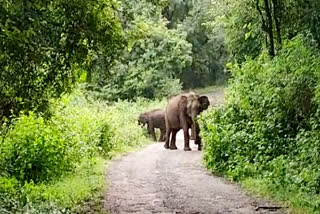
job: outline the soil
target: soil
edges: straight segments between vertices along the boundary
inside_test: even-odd
[[[204,168],[202,161],[202,152],[197,151],[197,147],[191,140],[192,151],[188,152],[183,151],[183,135],[181,130],[177,136],[177,144],[178,150],[167,150],[163,148],[164,143],[156,142],[139,151],[131,153],[113,161],[108,168],[107,177],[108,188],[106,191],[104,201],[104,209],[111,213],[177,213],[198,214],[205,213],[216,214],[233,213],[237,214],[266,213],[289,213],[284,209],[270,209],[270,207],[276,207],[277,205],[269,201],[252,196],[246,193],[237,185],[227,181],[225,179],[213,175]],[[208,94],[212,106],[220,105],[223,101],[224,93],[221,89]]]

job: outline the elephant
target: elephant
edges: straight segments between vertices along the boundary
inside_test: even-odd
[[[142,127],[146,125],[144,124],[147,124],[148,133],[153,137],[154,141],[156,141],[155,128],[159,128],[160,130],[160,137],[158,141],[162,141],[161,142],[165,141],[165,129],[166,131],[165,122],[165,111],[160,109],[156,109],[140,114],[138,118],[138,124],[142,126]]]
[[[165,113],[166,131],[166,140],[164,146],[167,149],[177,149],[176,144],[176,135],[179,130],[183,128],[184,134],[184,151],[191,151],[189,144],[189,128],[193,129],[194,134],[195,142],[198,146],[198,150],[201,150],[201,140],[199,134],[199,128],[196,120],[198,115],[209,107],[210,103],[207,96],[200,96],[192,91],[188,93],[183,93],[179,95],[172,97],[169,101],[167,105]],[[171,142],[170,139],[170,134],[171,136]]]
[[[210,105],[210,104],[209,100],[207,96],[203,96],[202,102],[200,104],[200,108],[199,106],[200,113],[204,111],[205,110],[207,110]],[[190,138],[191,140],[195,140],[195,137],[196,133],[194,124],[192,124],[191,129],[191,136]],[[195,144],[198,144],[198,141],[195,141]]]

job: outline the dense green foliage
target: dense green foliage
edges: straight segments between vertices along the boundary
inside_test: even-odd
[[[1,135],[0,154],[0,212],[19,212],[24,213],[29,210],[33,213],[39,212],[52,213],[60,211],[65,208],[72,212],[85,200],[89,200],[94,194],[98,194],[103,186],[103,165],[105,161],[99,157],[109,158],[122,151],[139,146],[147,142],[145,132],[137,125],[137,115],[141,112],[153,107],[164,105],[159,102],[150,103],[140,99],[137,103],[119,102],[110,107],[105,103],[86,99],[81,90],[76,90],[72,95],[63,96],[62,100],[54,101],[51,105],[52,116],[46,120],[32,113],[14,119],[7,132]]]
[[[209,14],[212,18],[204,24],[214,30],[222,30],[225,34],[225,42],[231,61],[227,66],[231,76],[226,94],[226,102],[223,106],[208,112],[201,119],[202,136],[205,143],[205,161],[208,168],[233,180],[240,181],[250,188],[281,200],[291,203],[292,206],[300,208],[305,212],[319,212],[319,179],[320,173],[317,166],[319,162],[319,152],[318,143],[320,139],[318,127],[319,122],[319,77],[320,65],[319,46],[320,6],[319,1],[297,0],[240,0],[219,0],[212,2]]]
[[[109,76],[98,82],[104,87],[99,87],[99,91],[101,91],[102,97],[108,100],[127,99],[133,100],[138,97],[155,98],[159,98],[170,95],[175,94],[181,90],[181,85],[178,77],[182,74],[182,69],[191,62],[191,45],[185,40],[186,34],[177,30],[169,30],[166,28],[163,20],[159,20],[159,23],[138,18],[131,27],[131,33],[135,34],[135,41],[130,45],[130,50],[126,50],[122,53],[122,57],[117,61],[110,71]]]
[[[59,177],[62,173],[71,169],[74,167],[73,163],[78,157],[76,146],[70,137],[59,130],[57,125],[49,122],[45,122],[42,117],[35,117],[32,113],[28,116],[22,116],[14,120],[14,128],[1,138],[2,142],[0,151],[1,157],[1,172],[2,176],[8,175],[16,178],[22,181],[34,181],[45,180]]]
[[[174,94],[181,90],[181,85],[179,78],[183,68],[191,63],[191,45],[186,40],[186,33],[182,31],[166,28],[166,20],[161,17],[161,13],[162,4],[156,4],[145,0],[140,2],[124,1],[121,4],[121,16],[120,16],[128,43],[127,48],[120,52],[120,56],[110,69],[102,71],[96,70],[91,80],[90,88],[94,90],[97,97],[112,101],[123,99],[134,100],[138,97],[157,98]]]
[[[190,88],[201,87],[214,84],[219,84],[223,82],[225,78],[225,64],[228,57],[224,40],[225,38],[224,32],[220,29],[205,25],[207,22],[211,21],[211,16],[208,15],[210,7],[210,3],[205,1],[193,0],[179,0],[177,1],[169,1],[162,11],[164,17],[165,17],[169,20],[168,27],[172,29],[179,29],[187,33],[187,40],[192,46],[192,63],[184,68],[180,78],[183,84],[184,88]]]
[[[103,186],[103,166],[106,160],[119,152],[145,143],[145,134],[136,123],[136,116],[147,109],[163,107],[165,102],[156,101],[185,89],[223,82],[227,75],[231,74],[225,106],[211,110],[201,116],[201,133],[205,146],[205,160],[208,168],[237,181],[252,183],[283,200],[288,200],[295,206],[302,207],[311,212],[320,210],[319,132],[320,68],[320,1],[304,0],[222,0],[211,1],[189,0],[147,0],[135,1],[99,0],[95,1],[65,0],[49,1],[1,0],[0,8],[0,212],[31,213],[57,213],[82,212],[77,210],[86,201],[97,197]],[[144,98],[156,100],[151,103]]]
[[[257,57],[264,48],[269,50],[269,52],[272,56],[282,49],[282,41],[293,38],[299,34],[303,34],[307,38],[318,46],[320,41],[319,37],[320,17],[319,11],[320,7],[319,1],[299,0],[286,0],[282,1],[276,0],[225,0],[227,1],[218,0],[213,3],[209,13],[212,18],[208,20],[207,25],[214,29],[219,29],[222,27],[225,33],[225,42],[230,56],[233,61],[241,62],[245,61],[246,56]],[[271,45],[273,50],[271,51]]]
[[[110,0],[88,1],[71,0],[47,1],[9,1],[5,0],[0,2],[0,92],[0,117],[10,115],[13,109],[15,114],[22,110],[45,111],[48,107],[48,100],[54,97],[58,97],[64,92],[70,90],[77,77],[76,67],[83,67],[92,66],[92,62],[88,58],[95,53],[104,58],[110,63],[115,57],[116,49],[121,48],[123,41],[122,31],[119,20],[114,9],[116,6],[114,2]]]
[[[262,53],[257,59],[250,59],[241,65],[234,64],[231,68],[232,76],[225,105],[221,108],[209,112],[201,118],[202,136],[205,142],[205,160],[208,167],[217,172],[223,173],[233,180],[242,180],[248,177],[264,179],[269,183],[279,188],[288,190],[292,189],[313,195],[316,199],[320,191],[319,180],[320,172],[317,167],[319,163],[319,148],[318,143],[320,138],[319,134],[319,84],[320,56],[314,53],[312,49],[303,43],[300,37],[285,44],[277,56],[272,59],[266,53]],[[319,205],[317,201],[304,201],[305,205],[318,209]]]
[[[101,210],[101,206],[95,198],[99,198],[101,193],[99,191],[104,187],[104,168],[105,160],[101,158],[94,158],[78,167],[74,174],[67,175],[54,182],[48,183],[47,184],[43,183],[35,184],[31,182],[23,184],[19,183],[16,179],[0,177],[0,209],[1,213],[35,213],[87,213],[86,211]],[[87,203],[88,200],[94,206],[88,206]]]
[[[202,4],[198,1],[185,0],[177,1],[163,1],[157,2],[144,0],[139,2],[126,1],[122,1],[120,5],[120,18],[128,44],[127,48],[120,52],[120,56],[109,70],[102,70],[96,69],[90,75],[88,88],[95,92],[97,97],[112,101],[119,99],[135,100],[136,97],[157,98],[178,93],[182,88],[188,88],[208,85],[214,83],[218,83],[223,82],[224,78],[225,63],[227,58],[227,54],[224,42],[224,35],[222,31],[214,31],[204,25],[208,20],[208,7]]]
[[[76,0],[68,1],[60,0],[39,2],[21,1],[15,2],[3,0],[0,4],[0,32],[1,44],[0,67],[2,74],[0,78],[0,116],[18,115],[21,110],[47,113],[50,98],[58,97],[65,92],[70,92],[75,82],[80,81],[89,83],[87,88],[95,93],[96,97],[112,101],[123,99],[133,100],[137,97],[158,98],[178,93],[182,87],[187,88],[198,86],[204,86],[224,79],[225,64],[227,56],[224,40],[224,33],[220,31],[214,31],[203,24],[212,18],[207,16],[209,6],[196,1],[186,0],[176,1],[161,1],[157,2],[145,0],[139,2],[106,0],[92,1],[80,1]]]
[[[247,0],[249,1],[217,1],[212,5],[209,13],[211,17],[211,20],[208,20],[206,24],[214,30],[220,30],[220,32],[222,27],[225,37],[225,44],[227,48],[229,55],[232,60],[240,62],[244,61],[246,56],[256,57],[260,52],[262,48],[263,38],[263,34],[261,30],[259,21],[258,12],[254,9],[254,5],[253,1]]]

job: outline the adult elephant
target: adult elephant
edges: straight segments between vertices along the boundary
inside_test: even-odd
[[[176,144],[176,135],[179,130],[183,128],[184,136],[184,151],[190,151],[191,149],[189,145],[189,133],[188,131],[190,127],[194,130],[195,136],[194,136],[196,144],[198,144],[198,150],[201,150],[201,140],[199,136],[199,129],[198,124],[196,120],[198,115],[210,105],[208,97],[204,96],[200,96],[192,91],[188,93],[184,93],[171,98],[168,103],[165,114],[166,130],[166,141],[164,147],[167,149],[177,149]],[[171,136],[171,142],[170,139],[170,134]]]
[[[166,129],[165,124],[165,111],[161,109],[155,109],[148,112],[143,113],[139,115],[138,120],[139,125],[145,126],[143,125],[147,124],[148,133],[153,137],[154,141],[156,141],[155,128],[159,128],[160,130],[160,137],[158,141],[165,141],[165,133]]]

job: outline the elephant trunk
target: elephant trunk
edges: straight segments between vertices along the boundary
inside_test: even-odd
[[[199,115],[192,115],[192,122],[194,129],[194,136],[195,144],[196,144],[200,145],[201,141],[199,134],[200,130],[199,125],[197,120],[197,116]]]

